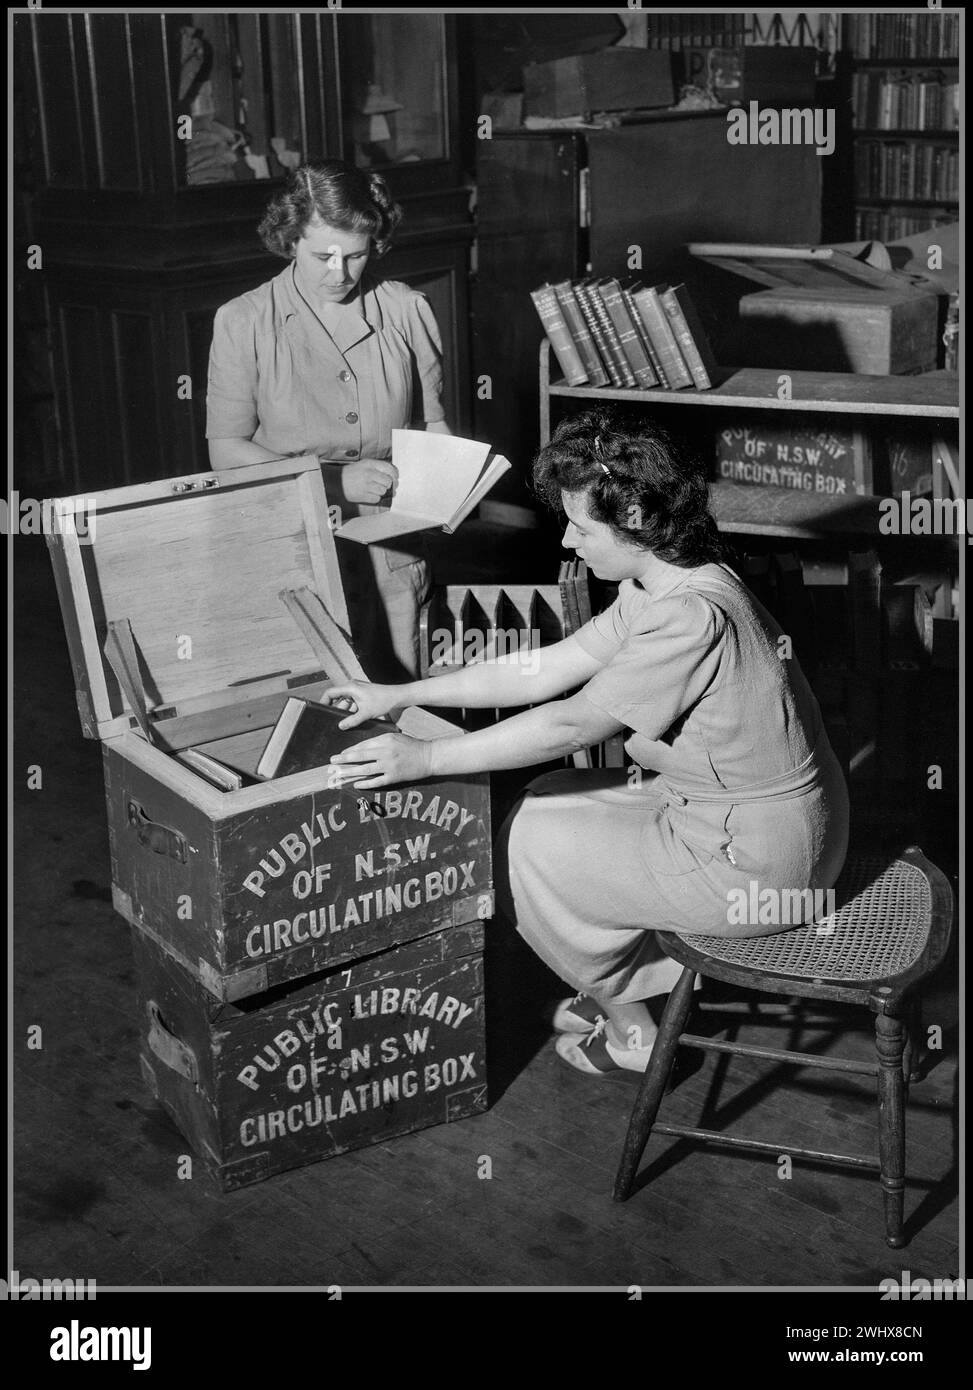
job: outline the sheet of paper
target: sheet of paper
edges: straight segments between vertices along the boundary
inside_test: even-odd
[[[491,450],[489,445],[482,442],[428,432],[392,429],[392,461],[400,474],[390,510],[406,512],[416,516],[432,516],[440,524],[447,522],[461,506],[477,481]]]

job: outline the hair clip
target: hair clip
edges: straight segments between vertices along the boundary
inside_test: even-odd
[[[592,447],[596,458],[600,466],[606,475],[611,476],[610,470],[600,457],[601,445],[601,435],[600,431],[595,437]]]

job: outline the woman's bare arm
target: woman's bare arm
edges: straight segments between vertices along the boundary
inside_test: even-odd
[[[342,722],[349,729],[367,719],[412,705],[452,708],[509,708],[545,702],[582,685],[601,669],[603,663],[589,654],[573,635],[559,643],[477,662],[442,675],[399,685],[383,685],[360,682],[335,684],[327,693],[330,701],[354,701],[356,711]]]
[[[567,700],[558,700],[507,718],[488,728],[459,736],[429,741],[431,775],[437,777],[481,771],[492,771],[532,766],[568,755],[601,742],[619,732],[623,727],[617,719],[590,703],[582,691]]]
[[[428,778],[527,767],[559,758],[609,738],[623,727],[618,720],[591,703],[582,691],[565,701],[557,700],[507,719],[487,729],[451,737],[424,740],[397,733],[380,735],[333,756],[330,764],[339,771],[340,784],[366,788],[411,782]]]

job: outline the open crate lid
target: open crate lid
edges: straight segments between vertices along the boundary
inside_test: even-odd
[[[917,282],[912,275],[871,264],[838,247],[816,246],[757,245],[728,243],[689,243],[688,250],[696,257],[759,284],[776,289],[794,289],[813,292],[824,297],[851,291],[866,294],[870,291],[890,291],[907,296],[929,294],[932,287]]]
[[[222,694],[274,678],[282,688],[321,671],[321,661],[279,595],[285,590],[312,589],[343,632],[348,632],[348,618],[319,463],[315,456],[301,457],[147,483],[45,503],[50,522],[48,538],[73,667],[83,730],[87,737],[110,738],[131,727],[133,711],[104,653],[109,623],[130,623],[148,712]]]

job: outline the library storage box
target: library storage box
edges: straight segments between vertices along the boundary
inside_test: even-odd
[[[146,1084],[226,1192],[253,1183],[277,1173],[486,1109],[482,959],[483,923],[477,921],[439,932],[302,980],[232,1002],[216,1000],[195,972],[179,964],[150,933],[132,932],[138,985],[140,1061]]]
[[[470,925],[493,911],[488,777],[480,775],[367,791],[335,786],[327,765],[262,783],[254,779],[256,764],[287,698],[320,699],[329,686],[363,674],[347,638],[348,619],[319,463],[311,456],[137,485],[48,504],[52,522],[48,538],[72,663],[83,732],[103,744],[114,907],[135,929],[138,952],[157,947],[199,1014],[204,995],[214,1007],[245,1000],[249,1018],[271,1005],[269,991],[369,959],[368,968],[390,976],[421,968],[402,948],[427,938],[449,955],[451,932],[469,956]],[[193,748],[242,775],[245,785],[226,792],[179,760]],[[400,730],[432,739],[457,732],[453,725],[420,708],[400,713]],[[164,1087],[159,1097],[179,1117]]]

